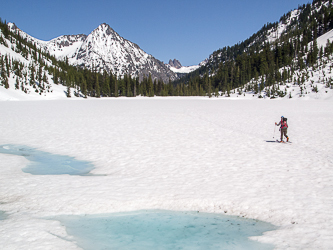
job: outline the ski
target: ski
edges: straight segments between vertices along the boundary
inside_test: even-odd
[[[275,143],[283,143],[290,144],[293,142],[288,141],[288,142],[277,140],[266,140],[266,142]]]
[[[276,142],[281,143],[288,143],[286,144],[291,143],[293,143],[289,141],[285,142],[287,141],[282,141],[276,140]]]

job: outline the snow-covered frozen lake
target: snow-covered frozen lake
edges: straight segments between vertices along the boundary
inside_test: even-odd
[[[66,215],[94,215],[129,211],[159,209],[179,211],[196,211],[232,215],[265,221],[280,228],[250,239],[275,245],[277,249],[329,249],[333,244],[333,168],[332,151],[333,106],[332,100],[235,100],[198,98],[135,98],[39,101],[0,102],[0,145],[23,145],[49,153],[74,157],[78,160],[92,162],[95,168],[91,172],[94,176],[56,175],[34,175],[21,171],[30,162],[25,157],[0,153],[0,210],[5,211],[8,217],[0,222],[0,242],[4,249],[21,249],[27,246],[31,249],[78,249],[77,245],[71,241],[65,227],[58,221],[44,219],[48,217]],[[281,115],[288,117],[290,144],[268,143],[280,137],[278,129],[274,130],[274,123],[279,121]]]

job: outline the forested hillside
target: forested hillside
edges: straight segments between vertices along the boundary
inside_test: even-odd
[[[319,46],[316,39],[333,29],[333,18],[332,1],[313,0],[313,3],[301,6],[296,10],[290,12],[282,16],[279,22],[265,24],[262,29],[248,39],[231,47],[225,47],[216,51],[210,56],[207,64],[178,81],[176,83],[186,86],[187,90],[190,95],[211,95],[211,93],[219,92],[223,95],[229,96],[231,90],[237,89],[239,93],[252,91],[255,95],[263,91],[269,96],[284,96],[287,91],[279,91],[280,87],[286,83],[293,83],[301,86],[307,80],[317,71],[321,69],[323,73],[321,79],[328,87],[332,87],[332,79],[325,76],[324,66],[331,64],[332,60],[333,46],[331,42],[327,42],[324,46]]]

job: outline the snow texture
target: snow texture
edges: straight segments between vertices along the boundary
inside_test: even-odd
[[[1,136],[0,144],[15,144],[24,145],[55,154],[68,155],[79,160],[90,161],[94,164],[93,176],[47,175],[32,175],[21,171],[28,163],[26,158],[14,155],[0,154],[0,209],[9,216],[0,222],[0,245],[6,249],[79,249],[74,242],[63,239],[70,239],[63,225],[56,221],[44,220],[48,216],[98,214],[131,211],[146,209],[162,209],[180,211],[196,211],[227,214],[266,221],[280,228],[251,239],[276,245],[276,249],[330,249],[333,244],[333,162],[331,157],[333,150],[333,110],[332,99],[323,100],[287,99],[272,100],[262,99],[248,100],[213,98],[141,98],[76,99],[64,100],[1,102],[0,117]],[[274,124],[282,115],[288,118],[289,128],[288,134],[293,144],[269,143],[280,135]]]

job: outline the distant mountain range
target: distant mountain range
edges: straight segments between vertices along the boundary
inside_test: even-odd
[[[77,35],[64,35],[48,41],[42,41],[32,37],[21,30],[13,23],[8,23],[10,30],[14,32],[19,32],[20,35],[40,48],[61,60],[68,59],[69,64],[87,68],[91,70],[95,70],[99,72],[106,71],[118,76],[129,75],[133,78],[139,77],[141,80],[151,74],[153,79],[162,79],[164,82],[173,81],[179,78],[178,73],[187,73],[197,68],[198,66],[190,68],[186,67],[182,67],[179,63],[176,69],[170,65],[165,64],[142,50],[138,45],[123,38],[108,25],[104,23],[99,26],[88,35],[81,34]]]
[[[283,15],[278,22],[265,24],[261,29],[243,42],[214,51],[207,59],[198,65],[185,67],[176,59],[170,60],[167,65],[143,51],[139,46],[123,38],[104,22],[88,35],[81,34],[61,36],[50,41],[41,41],[23,32],[13,23],[0,22],[0,99],[10,99],[19,92],[23,95],[52,96],[57,90],[59,95],[81,97],[156,96],[224,96],[229,97],[233,95],[266,98],[287,98],[324,95],[329,97],[333,89],[333,15],[332,0],[313,0],[312,4],[303,5]]]

